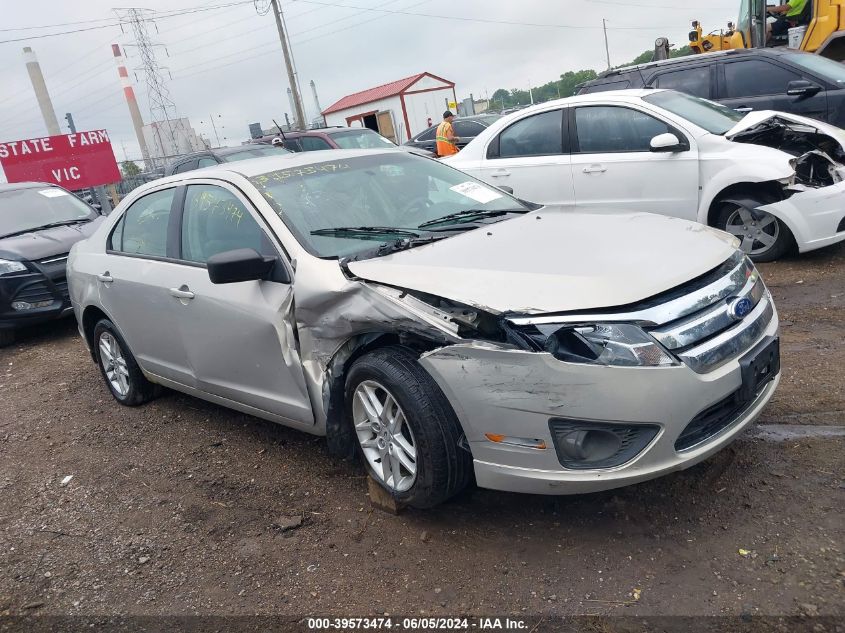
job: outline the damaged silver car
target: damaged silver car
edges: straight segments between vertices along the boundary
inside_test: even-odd
[[[91,238],[73,247],[68,264],[70,292],[80,331],[112,394],[122,405],[142,405],[164,386],[326,438],[331,453],[348,458],[359,455],[371,475],[400,502],[429,508],[456,494],[473,479],[483,488],[548,494],[568,494],[618,487],[691,466],[725,446],[753,421],[771,397],[780,377],[776,310],[762,279],[733,236],[696,223],[647,213],[569,212],[524,202],[437,161],[393,151],[338,150],[243,161],[163,178],[133,191]]]

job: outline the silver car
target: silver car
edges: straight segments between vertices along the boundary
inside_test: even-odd
[[[326,438],[332,454],[361,458],[372,476],[400,502],[428,508],[459,492],[473,477],[482,488],[557,494],[602,490],[648,479],[695,464],[725,446],[753,421],[772,395],[779,378],[778,319],[768,290],[734,237],[696,223],[644,213],[579,213],[526,203],[439,162],[396,151],[335,150],[242,161],[160,179],[134,190],[91,238],[73,247],[68,264],[70,292],[79,328],[114,397],[124,405],[142,405],[164,386]]]

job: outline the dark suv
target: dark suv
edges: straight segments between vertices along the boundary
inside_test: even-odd
[[[185,155],[171,161],[164,170],[164,175],[168,176],[226,162],[231,162],[281,154],[289,154],[288,150],[273,146],[249,144],[236,147],[221,148],[203,151]]]
[[[669,88],[719,102],[740,112],[755,110],[777,110],[827,121],[839,127],[845,127],[845,65],[817,55],[786,49],[742,49],[695,55],[616,69],[603,73],[596,79],[581,85],[577,94],[641,87]]]
[[[52,320],[70,314],[72,309],[68,293],[65,268],[71,246],[91,235],[102,220],[101,215],[90,206],[63,188],[50,184],[34,182],[0,184],[0,347],[11,344],[14,340],[16,328]]]
[[[283,134],[265,136],[258,140],[259,143],[271,143],[273,138],[281,138],[285,148],[295,152],[303,152],[336,149],[378,149],[397,148],[392,141],[368,128],[352,128],[339,126],[324,128],[320,128],[303,131],[290,131]],[[412,147],[399,146],[399,148],[428,157],[434,154],[431,152]]]
[[[497,114],[479,115],[467,117],[454,117],[453,122],[453,131],[459,138],[458,147],[461,148],[465,146],[501,116]],[[435,152],[436,142],[436,134],[438,123],[421,132],[410,140],[404,143],[405,146]]]

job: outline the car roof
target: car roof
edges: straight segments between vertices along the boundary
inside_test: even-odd
[[[600,80],[642,70],[663,67],[670,67],[698,61],[706,62],[710,60],[714,61],[728,57],[736,56],[763,57],[779,56],[788,53],[799,52],[794,50],[781,50],[773,48],[765,49],[734,49],[723,51],[715,51],[702,54],[697,54],[649,62],[616,68],[600,73],[595,80],[586,81],[583,85],[589,85]]]
[[[341,161],[346,159],[377,154],[393,154],[398,153],[406,157],[409,153],[398,148],[392,149],[334,149],[305,152],[292,152],[275,156],[261,157],[237,161],[180,173],[160,178],[140,186],[131,192],[145,192],[165,184],[176,183],[189,179],[221,178],[225,180],[234,174],[249,178],[277,170],[301,167],[328,161]]]
[[[6,183],[0,183],[0,193],[9,191],[13,191],[23,189],[29,189],[51,187],[61,188],[54,184],[42,182],[28,181],[29,182]]]

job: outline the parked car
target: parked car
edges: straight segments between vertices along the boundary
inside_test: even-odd
[[[387,138],[368,128],[354,128],[338,126],[302,131],[293,131],[275,136],[271,135],[263,137],[260,142],[268,143],[277,137],[282,139],[284,147],[294,152],[303,152],[336,149],[400,149],[415,152],[428,157],[434,156],[433,151],[427,151],[423,149],[398,146]]]
[[[161,385],[327,438],[329,449],[338,456],[360,455],[373,478],[402,503],[428,508],[456,494],[474,476],[480,487],[554,495],[619,487],[691,466],[727,445],[751,423],[771,397],[779,379],[778,320],[770,294],[734,237],[693,223],[646,213],[565,213],[518,200],[440,162],[397,151],[336,150],[245,161],[162,179],[134,190],[91,238],[73,248],[68,265],[71,295],[81,333],[113,396],[125,406],[147,402]]]
[[[775,260],[796,246],[801,253],[845,240],[845,132],[831,125],[790,114],[764,111],[743,115],[718,104],[670,90],[640,89],[583,95],[537,105],[497,121],[459,153],[443,160],[487,182],[512,188],[516,196],[544,204],[574,206],[584,210],[607,207],[654,212],[697,221],[732,233],[741,239],[742,249],[757,261]]]
[[[457,145],[460,149],[465,146],[492,123],[502,117],[496,114],[463,117],[454,117],[453,122],[453,131],[459,138]],[[436,134],[438,123],[419,133],[410,140],[404,143],[405,146],[423,149],[434,153],[436,148]]]
[[[93,208],[63,188],[54,185],[36,182],[0,184],[0,347],[14,343],[16,329],[69,315],[71,311],[65,272],[67,255],[72,245],[90,235],[99,224],[101,217]]]
[[[250,159],[260,157],[272,156],[288,153],[288,150],[279,147],[249,144],[236,147],[221,148],[203,151],[185,155],[173,160],[165,167],[164,174],[166,176],[224,163]]]
[[[814,54],[785,49],[740,49],[683,57],[611,70],[580,86],[579,95],[617,89],[651,87],[672,89],[703,98],[717,101],[742,113],[758,110],[774,110],[796,114],[829,122],[838,127],[845,127],[845,65]]]

